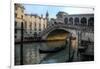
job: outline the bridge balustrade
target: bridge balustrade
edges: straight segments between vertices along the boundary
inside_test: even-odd
[[[53,26],[49,26],[40,33],[39,36],[42,35],[44,35],[42,34],[48,32],[54,28],[59,28],[57,29],[61,28],[65,28],[77,30],[84,32],[90,32],[94,33],[94,27],[86,26],[81,26],[83,25],[77,26],[78,25],[73,25],[63,24],[65,23],[61,24],[57,23],[59,24],[54,24]]]

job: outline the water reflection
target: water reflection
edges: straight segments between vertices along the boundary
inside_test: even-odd
[[[69,46],[67,46],[66,41],[49,41],[47,42],[39,42],[35,43],[37,42],[33,43],[24,43],[23,46],[23,64],[35,64],[50,63],[55,63],[64,62],[68,60],[69,58]],[[20,65],[20,44],[16,44],[15,47],[15,65]],[[60,47],[64,47],[64,49],[60,51],[53,53],[40,53],[39,50],[41,49],[42,50],[46,50],[47,51],[52,50],[56,48],[62,48]]]

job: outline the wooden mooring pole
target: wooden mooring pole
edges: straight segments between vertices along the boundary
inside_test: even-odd
[[[69,53],[68,62],[70,62],[71,58],[71,52],[70,54],[71,50],[71,34],[69,34],[68,41],[68,45]]]
[[[23,21],[21,24],[21,37],[20,50],[20,65],[23,65]]]

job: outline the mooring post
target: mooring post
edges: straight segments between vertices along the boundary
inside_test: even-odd
[[[70,53],[71,41],[71,34],[69,34],[68,44],[69,48],[69,62],[71,60],[70,57]]]
[[[21,36],[20,49],[20,65],[23,65],[23,21],[21,24]]]
[[[81,45],[81,32],[78,32],[78,42],[77,53],[77,57],[79,53],[79,48]]]

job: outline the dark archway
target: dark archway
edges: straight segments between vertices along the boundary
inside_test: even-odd
[[[88,19],[88,26],[94,26],[94,18],[92,17]]]
[[[71,16],[69,19],[69,24],[73,24],[73,18]]]
[[[65,24],[68,24],[68,19],[67,16],[64,20]]]
[[[82,19],[81,17],[81,25],[85,26],[86,24],[87,26],[87,20],[84,16]]]
[[[75,25],[78,25],[79,23],[79,18],[77,17],[74,19]]]
[[[56,29],[52,31],[48,34],[47,39],[50,40],[54,39],[55,40],[65,40],[67,38],[67,34],[69,34],[69,32],[65,30],[61,29]]]
[[[69,37],[71,41],[71,44],[72,48],[77,48],[77,36],[73,36],[74,34],[66,30],[62,29],[56,29],[50,32],[49,33],[46,38],[48,39],[46,40],[55,41],[65,41],[63,42],[69,41]],[[72,36],[72,34],[73,34],[73,35]]]

